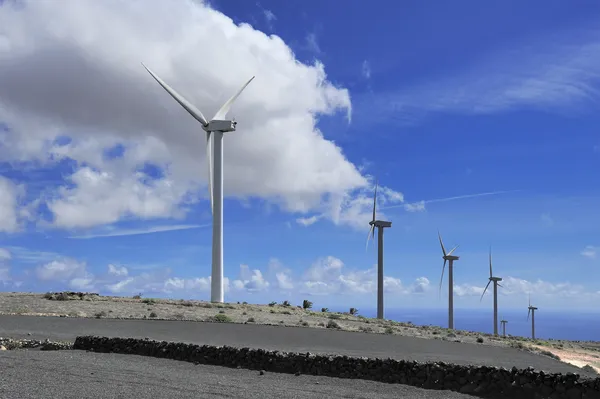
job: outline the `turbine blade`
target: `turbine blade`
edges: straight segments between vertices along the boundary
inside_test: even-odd
[[[443,243],[439,230],[438,231],[438,236],[439,240],[443,253],[444,257],[447,256],[445,248],[443,244]]]
[[[371,235],[373,232],[373,238],[374,236],[374,230],[375,226],[373,225],[371,225],[367,239],[366,246],[366,250],[368,249],[369,241],[371,239]]]
[[[497,286],[500,287],[505,288],[499,283],[497,283]]]
[[[230,99],[226,101],[223,105],[217,112],[213,118],[213,120],[221,120],[225,118],[227,113],[228,113],[233,103],[239,96],[242,92],[250,83],[255,77],[254,75],[253,77],[248,80],[237,93],[233,95]]]
[[[212,147],[211,132],[206,132],[206,140],[207,138],[206,147],[206,153],[208,169],[208,187],[211,210],[211,214],[213,211],[213,191],[212,182],[213,176],[212,151]]]
[[[378,178],[376,181],[374,196],[373,209],[373,216],[372,221],[375,222],[376,218],[376,202],[377,196],[378,182]]]
[[[485,288],[480,299],[480,303],[483,298],[487,289],[489,286],[491,282],[491,281],[492,280],[488,281],[488,283]]]
[[[489,260],[489,265],[490,273],[490,277],[493,277],[492,266],[492,260],[491,247],[490,245]]]
[[[144,67],[157,82],[189,113],[198,121],[204,126],[208,125],[206,119],[199,109],[198,109],[188,101],[184,97],[179,94],[146,66],[146,65],[142,63]]]
[[[458,245],[456,245],[447,255],[449,256],[450,255],[460,246]]]
[[[441,279],[440,278],[439,292],[439,296],[441,299],[441,292],[443,279],[445,268],[445,266],[447,261],[445,258],[444,260],[442,272]]]
[[[529,316],[530,316],[531,309],[529,309],[528,312],[527,320],[529,320]]]

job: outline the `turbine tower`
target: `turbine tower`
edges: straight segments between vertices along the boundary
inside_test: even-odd
[[[202,125],[202,129],[206,132],[206,152],[208,168],[208,187],[213,219],[212,246],[211,296],[211,302],[224,302],[223,275],[223,137],[224,133],[236,131],[237,122],[225,119],[233,103],[254,78],[254,76],[244,84],[240,90],[224,103],[211,120],[207,121],[202,112],[174,90],[142,63],[144,67],[159,84],[164,89],[193,117]],[[213,145],[213,154],[211,154],[211,140]],[[214,162],[211,162],[213,157],[214,154]]]
[[[376,226],[378,229],[378,268],[377,301],[377,319],[384,319],[384,273],[383,250],[383,238],[384,228],[388,228],[391,227],[392,223],[388,221],[376,220],[376,210],[377,192],[378,182],[376,182],[374,197],[372,220],[369,222],[370,228],[366,246],[368,249],[369,240],[374,237]]]
[[[506,337],[506,324],[508,321],[504,319],[499,322],[502,324],[503,333],[503,337]]]
[[[535,339],[535,312],[538,308],[531,305],[530,297],[530,293],[529,295],[529,299],[528,314],[528,319],[529,321],[529,316],[531,313],[532,330],[532,334],[531,332],[532,338],[533,339]]]
[[[502,281],[502,278],[493,276],[492,267],[492,261],[491,248],[490,246],[489,261],[489,268],[490,274],[488,283],[486,286],[480,299],[480,303],[483,298],[487,289],[492,282],[493,284],[493,301],[494,305],[493,318],[494,327],[493,329],[495,337],[498,335],[498,313],[497,290],[497,286],[503,287],[499,283],[499,281]]]
[[[448,314],[448,329],[454,329],[453,316],[453,262],[459,260],[459,257],[451,254],[458,248],[458,245],[454,247],[451,251],[447,253],[440,234],[438,230],[438,236],[439,240],[443,253],[443,257],[444,261],[443,266],[439,289],[441,297],[441,292],[442,284],[446,262],[448,262],[448,276],[449,292],[448,303],[449,307]]]

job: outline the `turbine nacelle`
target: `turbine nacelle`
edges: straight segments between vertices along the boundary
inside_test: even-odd
[[[229,120],[211,120],[207,125],[201,127],[207,132],[218,132],[216,131],[225,132],[231,132],[236,130],[237,121]]]
[[[455,261],[459,260],[460,257],[459,256],[451,255],[447,255],[442,257],[445,261]]]
[[[502,278],[498,277],[490,277],[489,279],[490,281],[494,281],[498,282],[503,280]]]

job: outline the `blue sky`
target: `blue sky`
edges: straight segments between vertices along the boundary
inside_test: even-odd
[[[448,247],[460,244],[455,272],[456,307],[490,307],[491,296],[478,300],[487,281],[488,247],[493,246],[495,274],[505,278],[500,306],[525,309],[529,292],[539,308],[593,308],[600,296],[598,188],[596,174],[600,161],[598,101],[600,38],[600,5],[590,1],[464,2],[349,2],[342,8],[334,1],[184,2],[173,8],[168,0],[152,0],[147,7],[112,0],[107,2],[75,1],[60,9],[25,1],[17,9],[8,1],[0,4],[0,155],[3,196],[0,200],[0,277],[6,290],[43,291],[69,289],[91,290],[108,294],[209,298],[211,222],[206,194],[206,174],[202,131],[150,78],[138,63],[144,61],[209,115],[251,75],[257,75],[230,113],[239,122],[238,131],[225,138],[225,250],[226,300],[256,302],[311,299],[318,306],[375,307],[375,249],[365,250],[374,178],[383,186],[379,212],[394,224],[385,234],[386,307],[447,307],[437,295],[442,263],[437,234],[439,228]]]

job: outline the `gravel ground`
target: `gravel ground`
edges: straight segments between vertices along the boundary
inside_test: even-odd
[[[442,361],[464,365],[481,365],[526,368],[531,366],[538,370],[553,372],[571,372],[587,375],[582,369],[556,360],[516,349],[465,343],[460,343],[437,340],[429,340],[397,335],[367,334],[337,330],[224,323],[204,323],[180,321],[140,320],[120,320],[73,318],[18,316],[0,316],[0,335],[15,338],[46,339],[61,341],[73,340],[80,335],[96,335],[110,337],[148,338],[158,340],[214,345],[224,345],[298,352],[342,354],[357,356],[403,359],[422,361]]]
[[[387,384],[368,381],[268,373],[261,376],[257,371],[198,365],[182,362],[131,355],[103,354],[79,351],[42,352],[37,350],[0,351],[0,368],[2,375],[0,382],[0,399],[62,398],[67,399],[94,398],[150,398],[154,399],[191,398],[251,398],[256,399],[307,398],[343,398],[348,399],[363,398],[459,399],[467,399],[471,396],[445,391],[434,391],[393,384]]]

